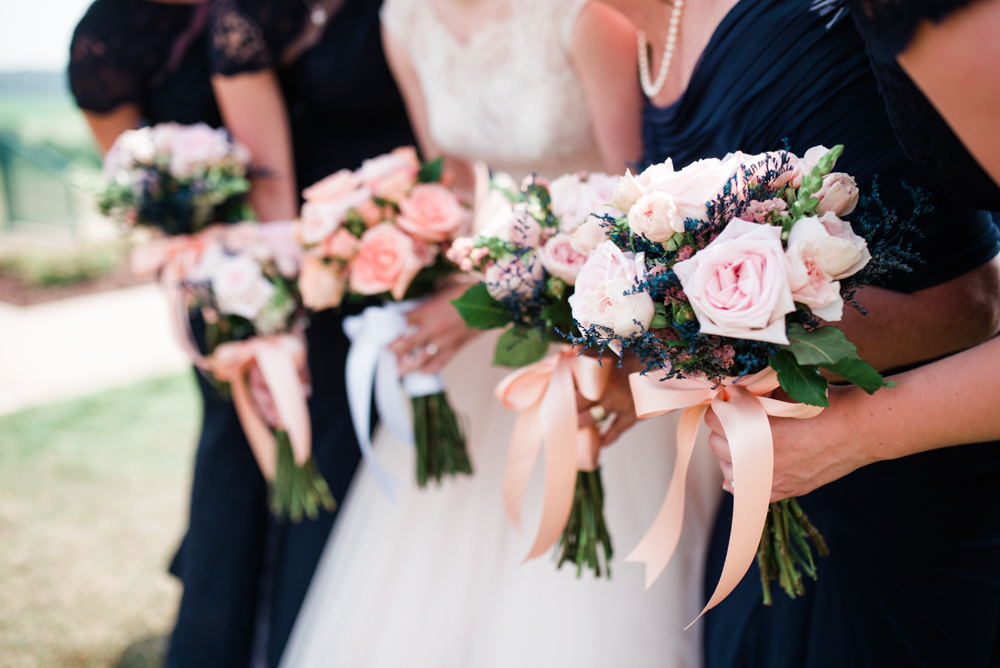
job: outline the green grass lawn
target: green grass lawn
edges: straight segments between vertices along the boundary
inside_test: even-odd
[[[200,415],[194,379],[187,373],[0,417],[0,668],[59,667],[105,667],[111,665],[128,642],[144,635],[170,630],[180,587],[165,571],[185,527],[190,474]]]
[[[83,169],[99,168],[100,162],[93,140],[82,114],[68,94],[60,95],[21,93],[0,93],[0,130],[14,133],[24,142],[30,144],[38,143],[47,145],[65,155]]]

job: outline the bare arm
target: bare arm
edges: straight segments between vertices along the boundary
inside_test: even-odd
[[[934,105],[972,154],[996,182],[1000,183],[1000,56],[1000,0],[981,0],[952,13],[940,25],[925,21],[918,29],[908,49],[898,57],[900,65]]]
[[[254,165],[261,172],[253,178],[253,186],[250,192],[250,201],[261,221],[291,219],[297,215],[298,207],[290,128],[287,111],[275,70],[264,70],[259,72],[229,76],[214,76],[212,82],[224,122],[234,136],[248,147],[253,155]]]
[[[626,167],[639,160],[642,154],[642,142],[641,133],[643,100],[638,81],[635,25],[616,10],[596,0],[590,2],[582,9],[573,31],[570,53],[574,69],[585,91],[596,141],[606,168],[612,174],[623,172]]]
[[[102,153],[107,153],[119,135],[128,130],[138,128],[141,121],[141,113],[138,105],[127,103],[118,106],[110,112],[102,114],[84,110],[84,116]]]

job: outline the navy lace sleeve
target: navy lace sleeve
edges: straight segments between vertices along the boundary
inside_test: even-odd
[[[90,7],[75,30],[70,48],[69,81],[72,92],[80,108],[98,113],[106,113],[125,103],[141,104],[148,83],[167,62],[174,40],[191,23],[191,6],[155,3],[144,0],[97,0]]]
[[[307,15],[307,7],[302,3],[289,0],[213,0],[209,23],[210,57],[213,72],[226,76],[259,71],[277,66],[280,56],[284,50],[302,31]]]
[[[918,25],[926,20],[940,22],[951,12],[971,4],[972,0],[847,0],[858,28],[868,44],[874,57],[879,60],[890,60],[907,48]]]

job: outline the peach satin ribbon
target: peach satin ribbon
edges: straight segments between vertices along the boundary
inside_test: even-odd
[[[311,428],[305,390],[299,372],[306,365],[306,345],[302,334],[282,334],[220,344],[211,356],[205,359],[208,368],[217,379],[230,384],[235,408],[254,455],[266,479],[273,480],[276,472],[277,450],[275,437],[252,399],[247,382],[247,374],[252,364],[256,362],[272,397],[283,428],[288,433],[296,463],[301,467],[309,457],[311,449]]]
[[[534,558],[546,552],[559,538],[571,513],[578,467],[578,452],[585,460],[593,450],[594,429],[578,429],[576,391],[594,402],[602,397],[610,372],[610,367],[602,367],[597,359],[578,355],[570,346],[558,345],[547,357],[508,375],[495,389],[495,394],[505,407],[519,412],[510,443],[504,481],[504,503],[509,518],[519,530],[522,501],[529,478],[543,443],[545,452],[545,487],[542,520],[533,545],[526,559]]]
[[[701,419],[711,405],[725,429],[731,450],[735,484],[733,520],[724,568],[715,592],[699,617],[722,601],[740,582],[755,558],[768,512],[773,472],[773,444],[768,417],[811,418],[819,414],[823,408],[794,403],[782,402],[765,396],[779,386],[776,373],[769,368],[751,376],[725,379],[720,383],[696,379],[657,380],[654,376],[630,374],[630,383],[638,418],[654,417],[677,409],[684,409],[677,431],[677,450],[672,477],[667,495],[650,529],[626,560],[645,563],[647,589],[656,580],[671,558],[679,542],[684,516],[686,476]]]

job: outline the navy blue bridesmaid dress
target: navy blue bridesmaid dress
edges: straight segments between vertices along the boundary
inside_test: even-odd
[[[774,605],[763,607],[759,572],[755,563],[735,591],[703,619],[707,668],[977,667],[990,665],[1000,612],[1000,442],[954,447],[867,466],[802,498],[800,504],[826,538],[832,555],[819,561],[819,582],[806,581],[806,595],[792,601],[774,584]],[[836,168],[854,175],[865,193],[876,178],[883,203],[906,219],[914,208],[905,185],[943,190],[930,195],[935,211],[917,218],[922,235],[912,242],[924,261],[892,277],[885,287],[906,293],[945,283],[989,261],[1000,251],[1000,236],[989,215],[966,205],[968,199],[914,169],[894,135],[863,41],[841,3],[803,0],[741,0],[715,31],[683,96],[669,108],[646,107],[644,129],[647,164],[671,157],[676,165],[737,150],[756,152],[788,146],[799,155],[814,144],[847,146]],[[714,530],[706,572],[706,600],[718,581],[726,553],[733,500],[726,494]]]

